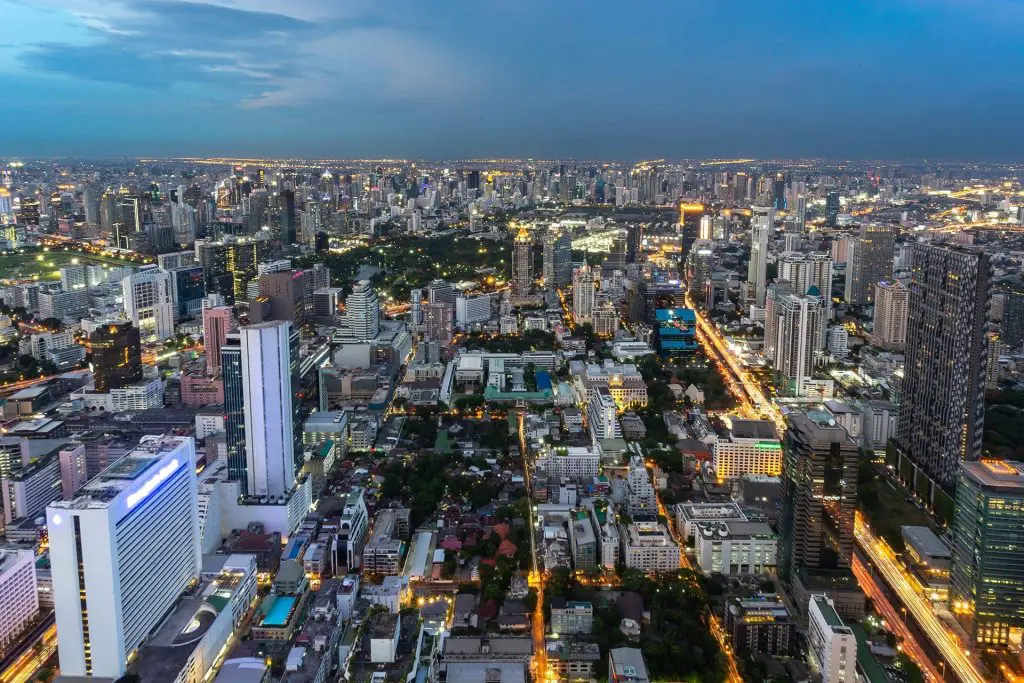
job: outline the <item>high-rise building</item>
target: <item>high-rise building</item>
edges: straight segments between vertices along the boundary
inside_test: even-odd
[[[141,339],[139,330],[128,321],[116,321],[99,326],[90,336],[89,345],[92,355],[93,374],[96,391],[107,392],[113,389],[122,389],[143,379],[143,369],[141,353]]]
[[[845,625],[836,610],[834,602],[825,595],[815,595],[810,599],[808,609],[808,646],[809,662],[823,683],[853,683],[859,679],[856,669],[857,638],[851,628]]]
[[[350,333],[354,337],[361,340],[372,340],[379,334],[379,301],[378,296],[368,280],[362,280],[355,285],[353,291],[346,299],[346,323]]]
[[[444,346],[451,344],[453,332],[453,306],[448,303],[439,303],[435,304],[428,304],[423,307],[423,320],[424,340],[429,341],[435,341]]]
[[[572,281],[572,257],[571,236],[567,230],[552,230],[545,237],[543,248],[543,276],[545,286],[553,288],[567,287]]]
[[[269,306],[269,316],[257,322],[272,321],[287,321],[298,327],[305,325],[306,317],[305,275],[303,271],[287,271],[267,273],[260,276],[258,284],[261,298],[266,298],[266,302]]]
[[[986,331],[992,271],[987,253],[973,248],[916,244],[912,248],[913,265],[909,296],[904,378],[900,386],[900,411],[896,438],[901,460],[908,459],[915,467],[915,486],[922,491],[925,483],[916,476],[921,475],[944,488],[950,488],[955,484],[960,462],[977,460],[981,453],[984,412],[984,388],[988,355]],[[934,490],[924,496],[931,501]]]
[[[287,321],[276,321],[241,327],[240,332],[246,467],[246,491],[248,495],[273,498],[282,497],[292,489],[296,478],[296,458],[295,409],[293,391],[293,356],[297,356],[298,336]]]
[[[206,295],[205,286],[205,278],[202,266],[196,264],[176,268],[169,271],[175,320],[196,317],[202,309],[202,302]]]
[[[811,379],[817,354],[823,347],[823,313],[821,303],[817,297],[788,294],[779,295],[775,289],[771,306],[772,322],[770,326],[766,323],[766,332],[770,331],[774,335],[770,345],[773,350],[775,381],[782,391],[791,396],[801,396],[805,394],[805,381]]]
[[[748,281],[754,293],[754,301],[757,306],[764,306],[767,288],[767,259],[769,243],[774,229],[774,222],[775,216],[774,209],[770,207],[752,207],[750,256],[748,264]]]
[[[826,222],[826,226],[835,228],[838,224],[838,216],[840,212],[840,193],[836,190],[827,191],[825,204]]]
[[[1024,543],[1020,531],[1024,523],[1024,462],[983,460],[961,463],[955,498],[955,512],[952,524],[953,542],[949,597],[950,608],[980,646],[992,648],[1006,647],[1014,638],[1019,638],[1024,625],[1024,564],[1020,560],[1024,550]]]
[[[833,263],[831,254],[826,252],[803,253],[799,252],[785,252],[779,256],[777,279],[788,281],[792,284],[794,292],[798,295],[805,295],[811,292],[812,288],[816,288],[816,295],[821,301],[826,320],[831,319],[832,301]]]
[[[233,332],[237,329],[237,325],[232,307],[224,306],[217,306],[203,311],[204,334],[204,345],[206,357],[207,371],[210,376],[218,376],[221,371],[221,350],[228,334]]]
[[[30,550],[0,549],[0,650],[7,652],[22,638],[39,613],[39,594],[35,567],[36,555]]]
[[[125,312],[138,329],[143,342],[161,342],[174,335],[174,310],[171,277],[168,273],[153,269],[131,274],[122,281],[122,287]]]
[[[46,512],[61,674],[75,677],[120,678],[146,638],[161,623],[182,594],[200,574],[201,562],[197,486],[194,440],[190,437],[146,436],[134,450],[112,464],[81,488],[72,499],[51,503]]]
[[[849,245],[845,292],[845,302],[857,305],[866,305],[872,303],[876,284],[892,277],[896,229],[890,225],[865,224],[861,226],[858,235]]]
[[[1000,290],[1003,296],[1002,327],[1002,340],[1009,348],[1016,348],[1024,345],[1024,283],[1014,283],[1010,285],[1004,285]]]
[[[423,295],[422,290],[417,288],[410,291],[410,323],[414,326],[422,324],[422,309]]]
[[[594,389],[588,406],[587,421],[589,431],[594,441],[621,437],[621,426],[617,417],[618,408],[608,388],[602,385]]]
[[[575,272],[573,278],[573,315],[577,324],[587,323],[591,321],[595,304],[596,294],[596,281],[595,274],[588,265],[585,264]]]
[[[227,333],[220,349],[220,370],[224,387],[225,443],[227,452],[228,480],[241,482],[243,493],[247,485],[247,469],[245,443],[245,408],[244,375],[242,367],[242,353],[240,335],[236,333]]]
[[[819,410],[791,415],[784,439],[783,494],[783,508],[780,526],[781,533],[779,575],[784,581],[796,583],[799,572],[849,568],[853,551],[858,461],[858,448],[844,428],[838,425],[830,414]]]
[[[533,279],[532,272],[533,268],[532,239],[524,225],[518,231],[513,245],[512,264],[512,292],[514,296],[527,296],[532,292]]]
[[[902,351],[905,347],[907,339],[908,307],[909,290],[901,281],[880,281],[876,286],[875,293],[872,341],[875,345],[883,348]]]
[[[636,263],[641,255],[643,236],[643,225],[639,223],[628,223],[625,229],[626,233],[626,239],[625,243],[626,249],[626,263]]]

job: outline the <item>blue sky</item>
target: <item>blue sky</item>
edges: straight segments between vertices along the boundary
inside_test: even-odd
[[[0,0],[0,131],[0,155],[276,155],[358,157],[411,157],[514,156],[600,158],[756,157],[921,158],[996,160],[1024,158],[1024,0],[517,0]]]

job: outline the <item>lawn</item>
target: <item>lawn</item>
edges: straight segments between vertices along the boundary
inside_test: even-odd
[[[58,279],[60,275],[59,270],[62,266],[74,262],[86,264],[117,264],[132,265],[131,262],[81,253],[76,251],[53,251],[25,250],[25,253],[0,253],[0,279]]]

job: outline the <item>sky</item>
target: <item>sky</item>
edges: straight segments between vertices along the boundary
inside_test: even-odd
[[[0,0],[0,156],[194,156],[207,155],[441,159],[479,157],[611,159],[692,158],[775,158],[1021,160],[1024,152],[1024,0],[321,0]]]

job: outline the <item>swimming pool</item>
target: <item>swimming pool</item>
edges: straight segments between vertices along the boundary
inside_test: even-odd
[[[280,627],[286,625],[296,602],[297,598],[294,596],[276,596],[271,606],[263,620],[261,625],[271,627]]]

